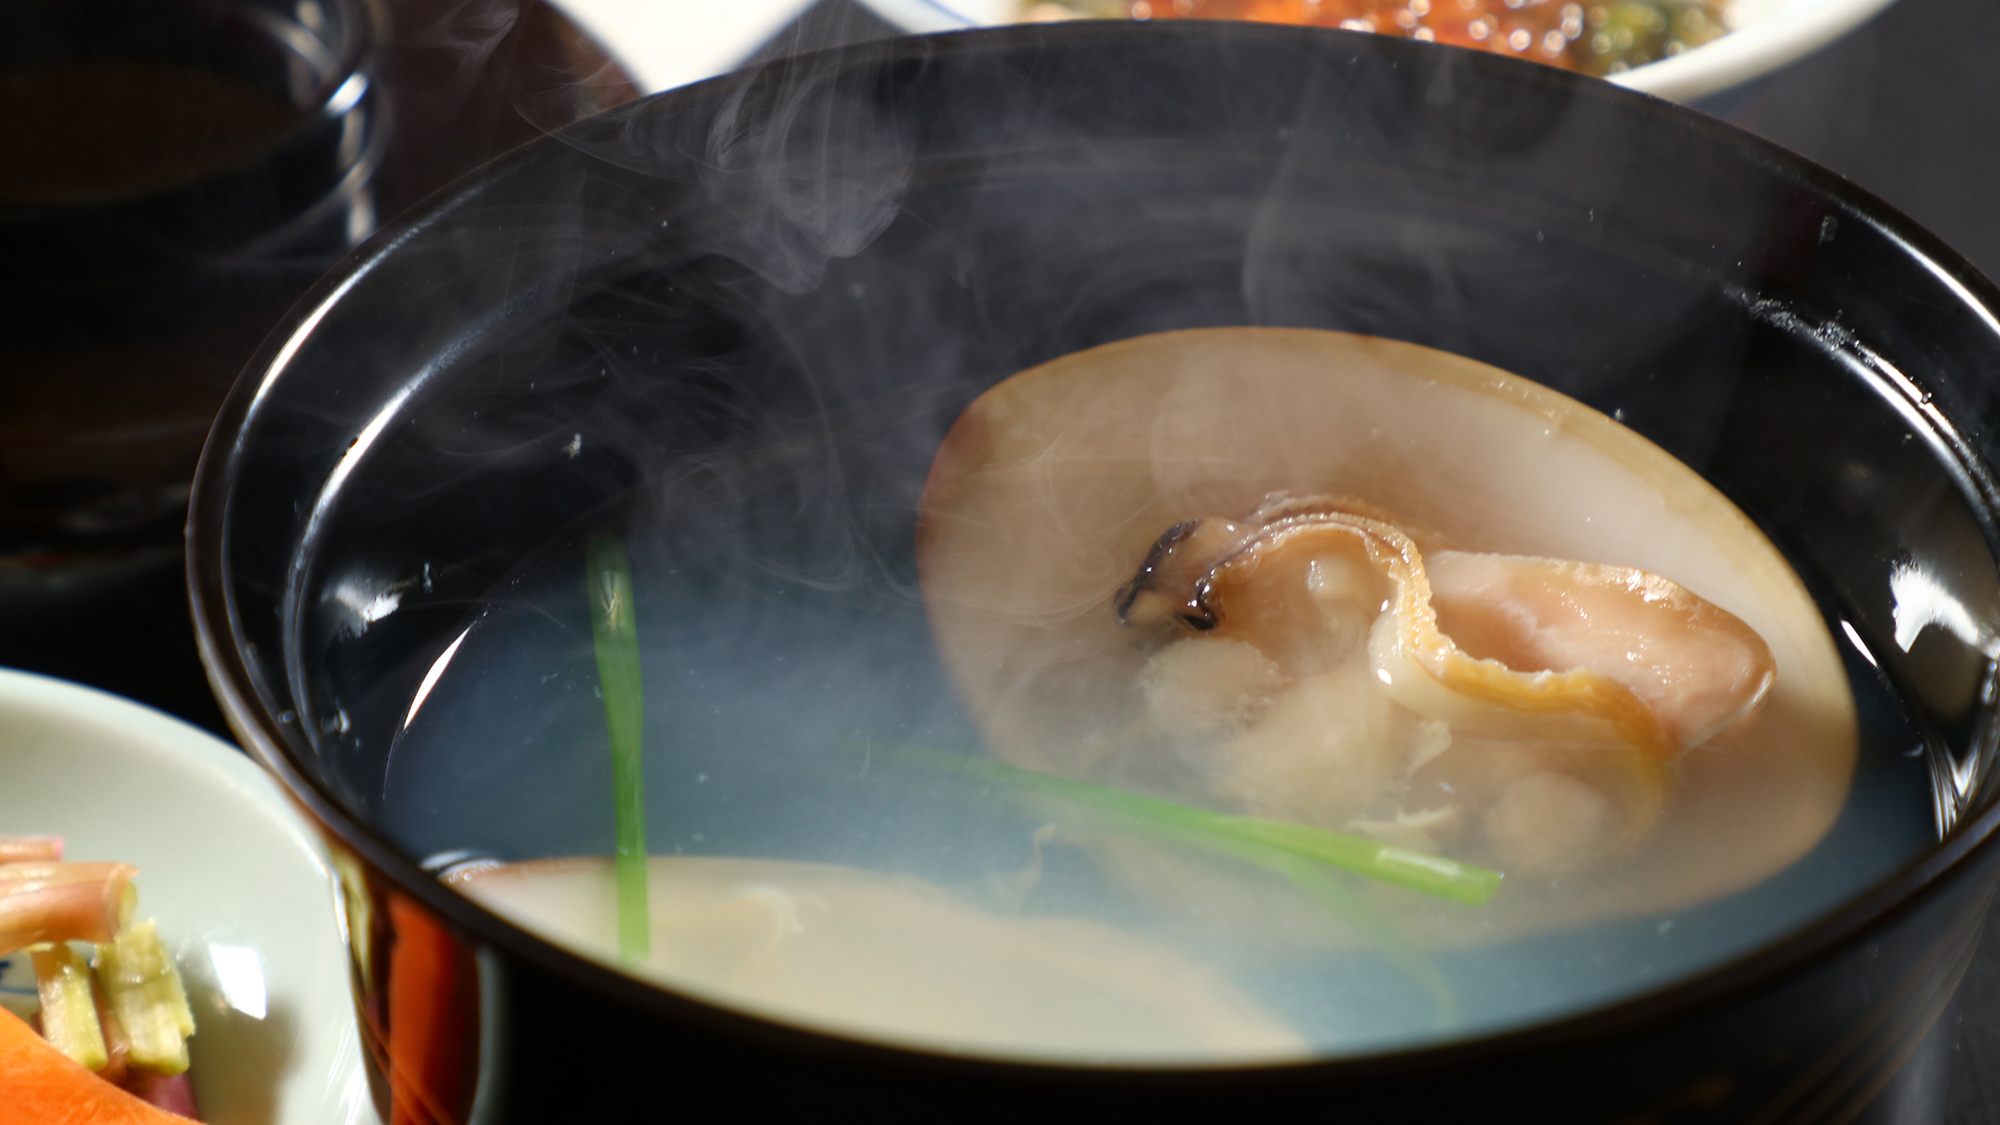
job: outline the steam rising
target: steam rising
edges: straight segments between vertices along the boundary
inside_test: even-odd
[[[733,76],[706,129],[690,126],[681,107],[673,101],[653,101],[558,135],[563,142],[616,166],[674,183],[692,166],[710,210],[704,216],[699,248],[741,262],[782,294],[803,295],[819,285],[830,259],[853,257],[867,248],[895,219],[914,164],[915,146],[905,124],[872,100],[866,87],[843,75],[843,55],[835,52],[782,63],[756,82]]]
[[[828,259],[860,254],[894,220],[913,165],[914,145],[894,124],[878,117],[858,98],[842,95],[827,70],[808,66],[799,80],[784,82],[769,103],[748,103],[749,87],[740,87],[724,102],[711,129],[700,173],[704,187],[734,237],[718,248],[746,264],[782,293],[801,294],[819,285]]]
[[[566,539],[582,526],[622,522],[638,578],[648,683],[652,837],[686,853],[828,857],[968,881],[1025,858],[1026,835],[989,807],[964,815],[862,775],[833,749],[860,733],[967,750],[978,743],[938,665],[911,558],[919,495],[940,441],[969,400],[1013,372],[1108,341],[1167,329],[1228,323],[1334,327],[1433,344],[1551,383],[1640,426],[1698,468],[1739,393],[1729,379],[1742,349],[1737,302],[1712,300],[1712,280],[1756,238],[1765,199],[1716,187],[1698,210],[1667,191],[1660,157],[1620,138],[1629,118],[1548,96],[1488,116],[1464,89],[1507,84],[1437,64],[1415,86],[1381,68],[1343,68],[1274,36],[1240,55],[1241,87],[1202,87],[1171,68],[1216,52],[1160,53],[1161,81],[1103,82],[1055,67],[1032,73],[940,47],[935,83],[836,53],[798,59],[600,116],[555,136],[577,154],[532,197],[500,190],[448,240],[415,232],[445,264],[398,294],[413,324],[446,295],[459,304],[423,327],[437,378],[407,401],[327,526],[367,532],[321,551],[310,649],[311,728],[344,736],[325,756],[362,806],[415,854],[469,847],[508,858],[601,851],[601,748],[578,734],[602,725]],[[1491,973],[1469,958],[1467,978],[1500,982],[1483,1018],[1496,1024],[1663,980],[1776,923],[1687,914],[1662,926],[1579,936],[1533,971]],[[1535,212],[1521,187],[1606,163],[1634,202],[1619,215],[1564,201]],[[1799,902],[1831,901],[1873,857],[1836,854],[1784,890]],[[1312,1029],[1318,1042],[1341,1046],[1431,1034],[1385,1017],[1375,1025]],[[466,6],[437,25],[475,59],[507,29],[462,19]],[[1639,979],[1577,966],[1601,950],[1650,959]],[[1637,229],[1646,269],[1615,261],[1602,246]],[[1958,619],[1898,603],[1898,633]],[[1713,252],[1695,265],[1651,248],[1669,238]],[[386,369],[416,350],[402,339],[367,355]],[[1443,167],[1500,197],[1481,211]]]
[[[429,59],[444,62],[442,80],[419,105],[399,106],[397,111],[427,122],[448,121],[462,109],[488,71],[503,40],[520,22],[524,0],[444,0],[440,3],[399,4],[394,14],[397,46],[424,50]]]

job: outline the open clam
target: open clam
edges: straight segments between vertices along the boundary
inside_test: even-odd
[[[1303,1058],[1307,1046],[1297,1035],[1217,972],[1169,946],[1102,923],[1074,918],[1004,916],[973,908],[935,886],[911,878],[832,865],[737,858],[654,856],[649,862],[652,956],[623,967],[688,993],[786,1021],[809,1022],[867,1039],[1020,1059],[1088,1059],[1148,1065],[1224,1061],[1265,1062]],[[577,858],[464,869],[450,878],[454,885],[493,910],[562,943],[618,965],[610,863]]]
[[[1691,904],[1750,885],[1798,858],[1831,827],[1853,777],[1857,733],[1850,689],[1822,615],[1778,551],[1743,513],[1687,466],[1616,421],[1550,389],[1476,362],[1407,343],[1313,330],[1225,328],[1147,335],[1064,357],[1001,382],[966,409],[938,453],[924,494],[919,556],[924,597],[940,652],[992,753],[1015,763],[1222,809],[1318,825],[1500,867],[1510,879],[1473,926],[1460,906],[1390,903],[1416,930],[1463,941]],[[1126,876],[1172,898],[1176,867],[1109,848]]]

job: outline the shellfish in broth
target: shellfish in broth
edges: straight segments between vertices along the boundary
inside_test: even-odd
[[[1427,347],[1325,331],[1228,327],[1139,337],[1064,357],[1001,382],[968,407],[937,454],[923,498],[918,557],[927,612],[943,659],[993,755],[1024,766],[1224,810],[1356,834],[1505,871],[1501,894],[1476,912],[1382,886],[1369,891],[1414,934],[1452,944],[1689,905],[1748,886],[1799,858],[1833,825],[1853,777],[1857,738],[1851,691],[1822,615],[1778,551],[1744,514],[1686,465],[1609,417],[1531,381]],[[1106,841],[1105,856],[1125,879],[1167,901],[1236,894],[1191,861],[1126,841]],[[1276,920],[1284,909],[1242,902]]]

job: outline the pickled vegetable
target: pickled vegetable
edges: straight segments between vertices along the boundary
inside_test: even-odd
[[[66,1056],[93,1072],[103,1071],[109,1062],[106,1040],[99,1021],[90,972],[86,963],[65,943],[32,950],[31,955],[39,990],[42,1030],[45,1038]]]
[[[194,1021],[180,976],[152,921],[133,926],[98,947],[94,966],[105,989],[111,1009],[130,1040],[130,1063],[166,1075],[180,1074],[188,1068],[187,1037],[194,1033]]]

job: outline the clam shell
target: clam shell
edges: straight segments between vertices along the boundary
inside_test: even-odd
[[[773,1019],[921,1050],[976,1053],[1037,1062],[1092,1061],[1145,1066],[1288,1062],[1306,1057],[1305,1042],[1217,971],[1164,944],[1100,923],[1066,918],[1006,916],[979,910],[915,878],[829,865],[740,858],[655,856],[647,862],[652,953],[637,964],[619,962],[613,872],[608,859],[572,858],[468,869],[449,880],[463,893],[526,929],[627,972],[702,999]]]
[[[1137,679],[1148,654],[1114,611],[1115,595],[1166,528],[1201,517],[1252,512],[1270,492],[1356,496],[1463,550],[1631,568],[1667,578],[1746,623],[1769,646],[1775,673],[1761,709],[1680,758],[1666,817],[1648,839],[1602,872],[1555,885],[1514,878],[1476,919],[1454,904],[1388,902],[1411,929],[1439,940],[1479,940],[1606,917],[1671,909],[1743,889],[1797,859],[1831,828],[1852,781],[1857,741],[1852,695],[1825,620],[1778,550],[1742,512],[1695,472],[1635,432],[1565,395],[1484,364],[1408,343],[1317,330],[1224,327],[1137,337],[1063,357],[999,383],[967,408],[937,453],[923,499],[917,551],[923,594],[939,652],[992,754],[1022,765],[1212,805],[1216,798],[1175,762],[1135,751],[1122,739],[1144,707]],[[1188,894],[1226,893],[1189,877]]]

